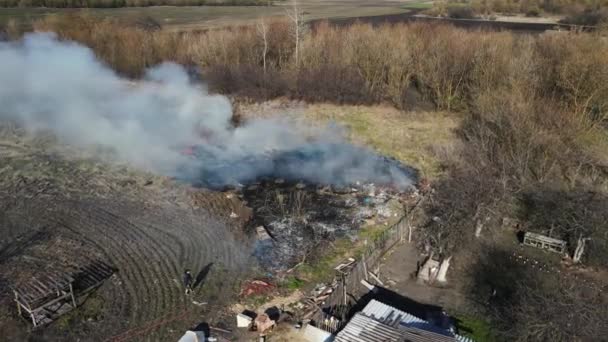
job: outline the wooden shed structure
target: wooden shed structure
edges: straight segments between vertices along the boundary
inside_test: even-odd
[[[114,268],[101,261],[97,260],[84,267],[78,268],[75,272],[68,274],[50,270],[46,270],[31,278],[26,282],[11,286],[19,315],[28,317],[35,328],[50,323],[61,315],[70,311],[78,306],[78,299],[98,287],[115,272]]]
[[[559,253],[565,253],[567,246],[567,242],[563,240],[556,239],[539,234],[530,232],[526,232],[524,235],[523,244]]]

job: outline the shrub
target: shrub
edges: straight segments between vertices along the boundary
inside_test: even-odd
[[[476,18],[473,8],[467,5],[450,5],[447,9],[447,16],[454,19],[472,19]]]
[[[587,9],[573,13],[569,15],[560,22],[573,25],[596,26],[600,25],[604,23],[608,23],[608,8],[601,8],[599,9]]]
[[[526,10],[525,15],[528,17],[539,17],[541,13],[540,8],[536,6],[534,6]]]

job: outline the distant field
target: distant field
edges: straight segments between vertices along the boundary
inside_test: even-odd
[[[281,16],[285,14],[285,10],[290,7],[289,0],[280,5],[268,6],[217,6],[173,7],[169,6],[98,9],[58,9],[36,8],[20,8],[0,9],[0,25],[4,25],[11,19],[15,19],[27,25],[36,19],[55,13],[65,13],[77,11],[84,11],[93,15],[103,17],[115,17],[127,20],[137,20],[137,18],[148,17],[153,19],[170,30],[192,30],[250,22],[264,16]],[[406,13],[410,10],[406,6],[411,3],[416,9],[422,3],[418,1],[384,1],[362,0],[336,0],[332,1],[314,0],[300,0],[299,4],[308,20],[327,18],[333,19]]]

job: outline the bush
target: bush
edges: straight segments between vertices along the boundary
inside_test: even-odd
[[[454,19],[472,19],[476,18],[473,8],[467,5],[450,5],[447,9],[447,16]]]
[[[218,65],[209,68],[204,75],[210,86],[210,90],[219,93],[237,95],[255,101],[262,101],[282,96],[289,95],[289,90],[288,81],[280,73],[275,70],[267,70],[265,74],[261,67],[251,66],[240,66]]]
[[[525,15],[528,17],[539,17],[541,13],[541,9],[536,6],[534,6],[526,10]]]
[[[469,286],[469,296],[474,302],[484,303],[486,315],[491,318],[498,336],[506,341],[546,341],[565,342],[576,341],[592,341],[606,333],[604,317],[608,312],[608,299],[602,295],[600,287],[590,286],[581,281],[566,275],[562,277],[555,273],[540,272],[533,268],[518,261],[511,256],[511,252],[486,246],[487,250],[471,268],[470,278],[472,282]]]
[[[581,12],[572,13],[562,20],[560,22],[567,24],[575,25],[590,26],[596,26],[600,25],[604,23],[608,23],[608,8],[602,8],[598,9],[587,9]]]

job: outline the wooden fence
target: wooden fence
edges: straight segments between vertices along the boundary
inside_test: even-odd
[[[324,302],[315,316],[313,316],[313,320],[318,327],[332,333],[339,331],[346,323],[351,310],[357,302],[362,289],[361,280],[370,280],[370,282],[378,282],[373,278],[378,274],[373,270],[377,267],[382,256],[400,242],[408,241],[410,237],[410,224],[413,212],[412,210],[409,215],[405,215],[396,223],[384,231],[372,241],[367,240],[366,247],[361,256],[347,274],[338,272],[338,285],[330,295]]]

